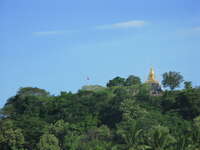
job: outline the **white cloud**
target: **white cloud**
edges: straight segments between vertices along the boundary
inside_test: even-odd
[[[142,27],[147,24],[145,21],[139,20],[133,20],[124,22],[113,23],[115,24],[100,25],[93,28],[98,29],[120,29],[131,28],[135,28]],[[57,35],[61,35],[68,34],[81,31],[82,30],[48,30],[46,31],[41,31],[33,32],[34,35],[39,36],[44,36]]]
[[[77,30],[51,30],[47,31],[43,31],[33,32],[34,35],[41,36],[54,35],[60,35],[64,34],[77,32]]]
[[[132,28],[141,27],[145,25],[146,23],[145,21],[139,20],[131,20],[133,21],[120,22],[112,24],[104,25],[97,26],[96,29],[117,29],[128,28]]]

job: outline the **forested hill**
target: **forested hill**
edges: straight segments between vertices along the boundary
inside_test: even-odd
[[[134,76],[130,76],[126,79],[119,76],[107,82],[107,87],[97,86],[85,86],[76,93],[66,92],[61,92],[59,95],[55,96],[42,89],[31,87],[21,88],[15,96],[9,98],[7,102],[0,112],[0,150],[200,150],[200,88],[192,86],[191,82],[183,81],[183,77],[178,72],[168,72],[163,75],[162,85],[166,88],[159,95],[153,95],[149,84],[141,82],[139,77]],[[182,83],[186,86],[180,90],[175,89]]]

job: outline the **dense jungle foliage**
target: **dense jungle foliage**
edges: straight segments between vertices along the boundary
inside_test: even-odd
[[[159,94],[155,95],[151,94],[151,88],[149,84],[141,82],[140,78],[135,76],[129,76],[127,79],[119,77],[114,78],[107,83],[107,87],[93,85],[89,86],[85,86],[76,93],[66,92],[61,92],[58,96],[53,95],[42,89],[31,87],[21,88],[15,96],[9,98],[0,113],[0,150],[200,150],[200,87],[192,87],[191,82],[185,81],[185,87],[178,90],[174,90],[183,82],[182,76],[178,73],[174,72],[164,73],[162,83],[164,87],[169,88],[164,90]]]

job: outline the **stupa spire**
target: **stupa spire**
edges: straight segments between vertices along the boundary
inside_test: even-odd
[[[151,68],[149,74],[147,82],[150,86],[151,88],[150,93],[153,95],[157,95],[161,94],[162,90],[160,85],[158,81],[156,80],[155,76],[155,72],[153,68]]]
[[[151,83],[158,83],[158,81],[156,81],[155,76],[155,72],[153,68],[151,66],[150,72],[148,77],[148,81],[146,82]]]

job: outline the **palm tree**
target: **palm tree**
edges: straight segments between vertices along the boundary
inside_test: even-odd
[[[158,126],[154,126],[149,133],[149,136],[147,140],[149,146],[151,146],[151,149],[154,150],[169,150],[173,143],[174,144],[176,141],[174,137],[170,135],[169,130],[167,127],[164,127],[160,125],[156,125]]]
[[[150,147],[148,146],[143,144],[142,135],[143,130],[140,128],[139,127],[137,121],[133,120],[125,122],[124,122],[118,126],[118,129],[117,133],[121,136],[125,143],[128,150],[145,150]]]

